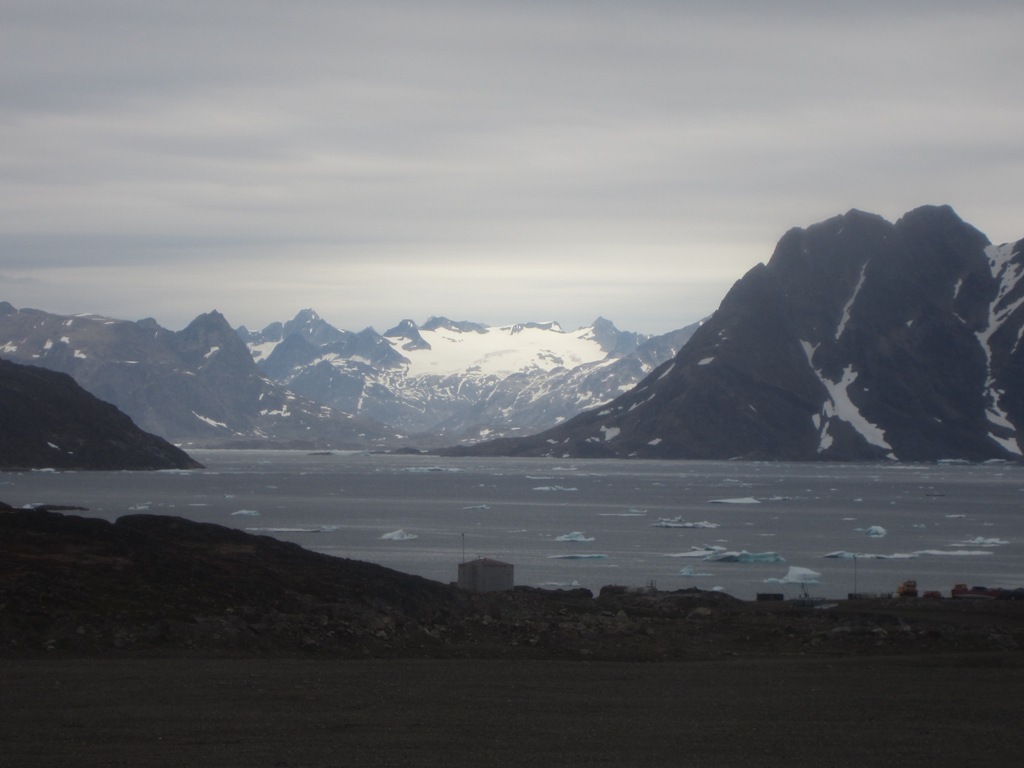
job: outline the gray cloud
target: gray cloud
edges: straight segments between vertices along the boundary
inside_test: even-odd
[[[9,62],[0,76],[0,264],[11,303],[133,317],[140,307],[172,327],[216,305],[234,322],[257,326],[311,305],[343,328],[435,314],[498,322],[544,317],[571,325],[604,313],[625,328],[655,332],[681,326],[712,310],[731,283],[769,253],[782,232],[858,206],[892,218],[922,203],[948,203],[997,241],[1021,236],[1016,191],[1024,162],[1024,114],[1014,81],[1024,62],[1018,38],[1024,10],[1013,3],[779,3],[301,2],[61,3],[9,0],[0,11],[0,43]]]

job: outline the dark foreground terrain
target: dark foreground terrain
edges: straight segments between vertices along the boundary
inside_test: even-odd
[[[126,766],[565,765],[690,766],[1019,765],[1024,684],[1024,602],[904,599],[839,602],[826,606],[742,602],[717,593],[606,589],[600,594],[523,589],[478,596],[369,564],[323,556],[268,538],[169,517],[130,516],[113,523],[44,511],[0,510],[0,766]]]

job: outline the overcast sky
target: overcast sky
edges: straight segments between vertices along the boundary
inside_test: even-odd
[[[258,328],[310,306],[338,328],[385,330],[406,317],[421,323],[430,315],[495,323],[553,319],[572,329],[603,315],[625,330],[658,333],[681,327],[713,311],[732,283],[769,255],[784,232],[858,207],[893,220],[921,204],[947,203],[996,243],[1024,237],[1021,201],[1024,176],[1024,4],[1017,2],[859,2],[509,1],[179,0],[167,3],[109,0],[0,0],[0,300],[59,313],[93,312],[131,320],[150,316],[174,330],[215,307],[233,324]]]

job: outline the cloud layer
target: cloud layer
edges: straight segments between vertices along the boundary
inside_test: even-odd
[[[781,233],[857,207],[893,218],[923,203],[948,203],[997,242],[1022,236],[1017,190],[1024,167],[1024,113],[1015,80],[1024,67],[1024,9],[1013,3],[856,3],[838,9],[818,3],[571,2],[182,2],[161,6],[132,2],[8,0],[0,12],[0,41],[7,63],[0,78],[0,299],[54,311],[90,311],[130,318],[152,316],[173,328],[216,306],[234,323],[256,327],[310,305],[339,327],[388,326],[407,316],[421,321],[431,314],[493,322],[556,319],[571,327],[605,314],[627,329],[656,332],[682,326],[713,310],[730,284],[757,262],[766,260]]]

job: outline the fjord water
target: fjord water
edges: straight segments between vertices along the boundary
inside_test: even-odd
[[[796,596],[804,585],[779,582],[793,565],[821,574],[805,587],[812,596],[839,598],[850,592],[890,593],[904,580],[915,579],[921,589],[948,592],[955,583],[1016,588],[1024,585],[1024,468],[1016,465],[681,462],[609,460],[473,459],[288,451],[195,450],[190,453],[207,467],[203,470],[155,472],[29,472],[0,474],[0,499],[15,506],[43,503],[87,506],[80,514],[112,520],[131,513],[174,515],[274,536],[326,554],[373,562],[442,582],[455,580],[459,561],[483,555],[515,564],[515,583],[530,586],[583,586],[596,592],[604,585],[717,588],[747,600],[764,591]],[[706,554],[751,553],[724,561],[703,559]]]

